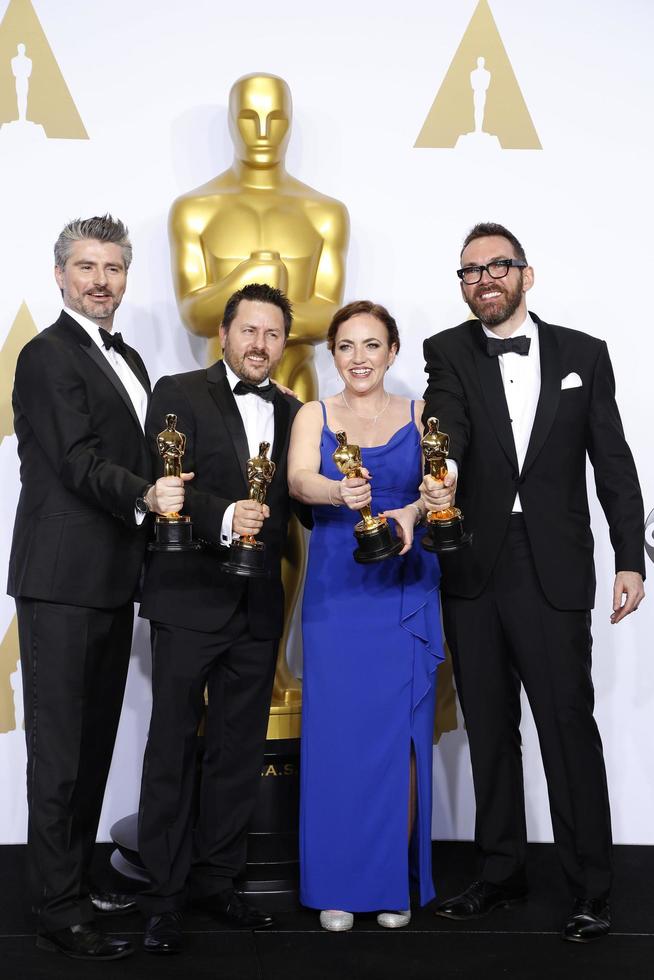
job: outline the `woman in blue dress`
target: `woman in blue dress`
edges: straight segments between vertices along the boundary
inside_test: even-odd
[[[414,881],[421,905],[434,898],[431,865],[432,737],[437,664],[443,659],[438,590],[439,574],[437,559],[420,548],[421,522],[426,510],[419,493],[423,470],[420,444],[423,403],[387,393],[383,381],[401,346],[395,321],[384,307],[363,300],[346,306],[333,317],[327,341],[344,388],[337,395],[304,405],[294,421],[288,467],[290,493],[314,509],[303,605],[303,644],[304,654],[300,832],[301,902],[319,910],[322,927],[338,932],[352,927],[354,913],[377,911],[379,924],[389,927],[405,926],[410,920],[410,879]],[[365,504],[392,519],[404,546],[397,557],[365,566],[355,563],[353,529]],[[347,443],[360,445],[366,478],[342,478],[332,459],[340,429],[347,433]],[[443,507],[451,503],[451,490],[441,488]]]

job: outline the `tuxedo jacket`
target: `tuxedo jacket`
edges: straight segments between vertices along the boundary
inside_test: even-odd
[[[155,386],[146,425],[149,444],[153,447],[157,475],[163,472],[163,463],[156,454],[156,435],[165,428],[165,415],[176,413],[178,430],[187,436],[182,471],[195,473],[194,479],[186,485],[183,512],[192,518],[194,539],[203,542],[203,550],[177,553],[152,552],[148,556],[140,614],[151,620],[188,629],[215,632],[228,621],[244,595],[247,601],[251,633],[257,639],[273,639],[281,636],[283,621],[283,595],[280,569],[291,506],[288,494],[286,461],[292,420],[301,403],[277,391],[274,398],[274,434],[271,458],[276,464],[275,475],[268,486],[266,501],[271,511],[256,539],[264,543],[270,578],[247,579],[222,572],[220,566],[229,550],[221,545],[221,525],[226,508],[232,503],[249,497],[246,466],[250,454],[243,422],[227,379],[223,361],[217,361],[210,368],[162,378]]]
[[[22,349],[17,362],[13,394],[14,422],[20,460],[21,489],[14,528],[9,566],[8,593],[13,596],[107,609],[119,607],[133,598],[139,582],[148,529],[136,525],[134,504],[151,480],[151,460],[142,429],[126,389],[96,344],[73,318],[62,312],[57,322],[40,333]],[[143,362],[135,350],[128,348],[124,357],[149,394],[149,379]]]
[[[425,340],[424,350],[428,380],[424,418],[438,417],[440,430],[450,435],[450,455],[459,465],[456,502],[463,512],[466,529],[474,532],[472,547],[440,556],[443,592],[472,599],[486,586],[504,539],[517,490],[519,494],[539,582],[550,604],[562,610],[593,608],[595,591],[593,547],[586,483],[586,455],[593,465],[596,490],[608,522],[616,569],[645,573],[643,546],[644,510],[634,459],[626,442],[616,402],[614,378],[606,343],[581,332],[545,323],[531,313],[538,326],[541,376],[540,394],[524,465],[519,469],[498,357],[487,356],[483,328],[478,320],[470,320]]]

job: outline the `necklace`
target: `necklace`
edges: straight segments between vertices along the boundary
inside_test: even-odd
[[[375,424],[380,416],[386,411],[390,403],[390,394],[386,391],[386,401],[382,409],[374,416],[367,416],[361,415],[353,410],[347,401],[344,392],[341,392],[341,397],[345,405],[350,412],[360,419],[370,421]]]

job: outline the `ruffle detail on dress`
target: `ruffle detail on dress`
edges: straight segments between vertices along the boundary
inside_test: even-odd
[[[411,568],[407,567],[402,589],[400,625],[414,637],[414,651],[412,701],[412,713],[414,714],[423,700],[430,695],[433,687],[433,678],[438,666],[445,658],[442,635],[439,594],[440,571],[437,560],[433,555],[423,552],[421,556],[422,561],[415,562]],[[413,549],[421,549],[421,535],[415,535]],[[425,592],[426,584],[431,581],[433,586]]]

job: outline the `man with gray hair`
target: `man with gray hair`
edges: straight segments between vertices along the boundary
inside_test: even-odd
[[[17,362],[13,401],[22,482],[10,557],[8,591],[16,600],[24,696],[27,749],[28,853],[35,908],[38,914],[37,947],[82,959],[114,959],[132,953],[130,942],[103,934],[94,924],[95,914],[118,914],[134,905],[123,896],[90,892],[90,865],[123,698],[132,638],[133,606],[146,545],[146,513],[176,511],[184,504],[183,478],[165,476],[152,485],[150,456],[143,428],[151,385],[142,359],[113,329],[113,319],[124,294],[132,250],[125,225],[108,215],[70,222],[55,244],[55,276],[65,306],[58,320],[23,347]]]

